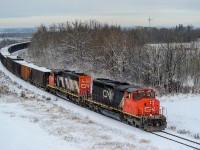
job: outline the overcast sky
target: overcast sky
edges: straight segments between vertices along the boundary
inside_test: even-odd
[[[69,21],[80,20],[84,21],[93,19],[102,22],[106,22],[112,24],[116,24],[124,26],[149,26],[148,18],[151,17],[151,26],[174,26],[179,24],[188,25],[192,25],[196,27],[200,27],[200,0],[0,0],[0,28],[9,27],[35,27],[43,23],[44,24],[48,25],[53,23],[57,23]]]

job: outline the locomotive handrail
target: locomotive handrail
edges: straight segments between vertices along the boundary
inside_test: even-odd
[[[160,112],[159,110],[160,115],[163,115],[167,117],[167,109],[165,107],[161,106],[160,107]]]

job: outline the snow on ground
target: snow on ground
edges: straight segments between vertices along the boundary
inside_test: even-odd
[[[0,109],[0,119],[1,117],[0,126],[0,149],[3,150],[34,150],[43,149],[53,150],[58,149],[62,150],[67,149],[76,149],[80,148],[75,145],[66,145],[64,140],[61,140],[51,135],[46,134],[45,131],[41,128],[39,124],[35,124],[37,123],[37,118],[34,117],[35,114],[31,114],[30,112],[27,112],[22,109],[19,109],[18,103],[16,103],[19,99],[17,98],[14,103],[13,101],[13,97],[9,97],[5,96],[7,97],[1,97],[1,101],[2,99],[6,100],[5,104],[2,100],[1,102]],[[12,104],[8,103],[7,103],[9,99],[10,103],[12,100]]]
[[[56,150],[73,149],[77,150],[82,149],[109,149],[116,149],[125,150],[123,149],[154,150],[158,149],[165,150],[175,149],[180,150],[190,149],[188,147],[166,140],[146,132],[101,115],[86,109],[78,106],[49,94],[42,90],[35,87],[16,77],[8,71],[0,63],[0,133],[0,149],[11,150],[42,150],[47,149],[51,150],[56,149]],[[193,131],[187,124],[183,124],[189,120],[194,120],[199,118],[198,114],[199,110],[194,113],[191,117],[189,113],[187,118],[182,117],[188,112],[182,113],[182,108],[186,105],[184,101],[173,101],[173,99],[163,98],[161,103],[168,108],[168,121],[170,126],[174,126],[178,129],[185,129]],[[195,102],[195,105],[199,105],[198,100],[190,100]],[[179,105],[178,109],[175,105]],[[193,112],[193,108],[189,109]],[[200,122],[198,119],[196,123]],[[199,131],[195,129],[194,131]]]
[[[183,95],[167,96],[159,98],[161,100],[161,104],[166,108],[167,108],[167,112],[168,128],[169,129],[178,133],[182,134],[187,135],[194,138],[195,137],[199,137],[199,143],[200,141],[200,108],[199,110],[200,102],[200,95],[189,94],[187,95]]]

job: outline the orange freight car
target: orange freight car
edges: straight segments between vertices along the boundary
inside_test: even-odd
[[[31,77],[31,68],[23,64],[21,64],[21,75],[22,79],[29,81]]]

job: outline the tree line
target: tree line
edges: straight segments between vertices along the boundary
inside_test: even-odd
[[[0,49],[4,47],[18,42],[17,40],[3,39],[1,40],[0,41]]]
[[[131,83],[143,86],[153,87],[158,90],[160,94],[173,93],[180,93],[199,92],[200,84],[200,46],[197,40],[200,36],[200,30],[191,26],[185,26],[181,25],[171,28],[152,28],[142,27],[124,28],[117,25],[109,25],[105,23],[103,24],[93,20],[86,22],[76,21],[49,25],[51,26],[40,25],[37,29],[31,40],[31,44],[26,54],[26,59],[42,66],[45,66],[51,69],[67,69],[87,73],[95,77],[102,77]]]

